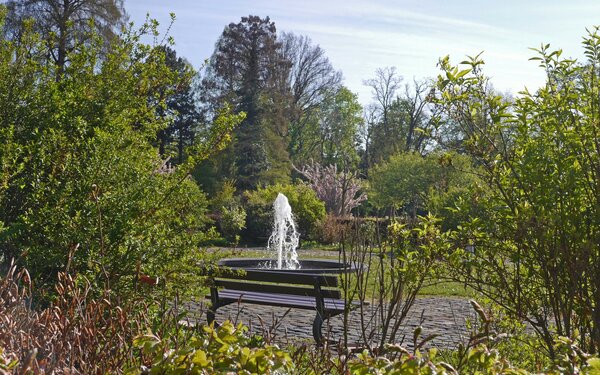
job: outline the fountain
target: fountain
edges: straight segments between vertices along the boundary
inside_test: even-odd
[[[268,241],[267,249],[277,254],[277,260],[276,267],[270,267],[268,268],[287,269],[296,269],[300,267],[296,250],[299,244],[299,233],[297,232],[291,207],[286,196],[279,192],[273,205],[274,217],[273,231]]]
[[[281,271],[298,273],[323,274],[353,272],[355,267],[338,261],[326,259],[307,259],[299,260],[296,250],[298,248],[300,235],[297,230],[293,215],[292,210],[287,198],[284,194],[279,193],[273,204],[274,219],[272,232],[267,243],[267,249],[271,251],[273,258],[269,259],[252,258],[224,259],[217,263],[221,266],[225,266],[233,269]]]

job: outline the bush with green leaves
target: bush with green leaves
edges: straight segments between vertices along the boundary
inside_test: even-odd
[[[178,348],[171,348],[168,341],[164,341],[152,334],[141,335],[135,339],[134,345],[142,351],[142,373],[161,374],[183,373],[188,374],[213,374],[217,373],[246,374],[284,374],[293,373],[294,365],[289,354],[275,346],[265,344],[260,340],[255,340],[247,335],[247,328],[240,323],[236,326],[229,321],[225,321],[217,328],[210,326],[203,326],[199,334],[192,336],[185,344]],[[140,373],[139,369],[132,369],[126,372],[132,374]]]
[[[463,373],[508,374],[528,374],[531,369],[523,369],[519,364],[511,364],[502,343],[512,338],[496,330],[495,316],[475,302],[471,302],[479,318],[467,341],[454,350],[427,349],[435,335],[422,337],[423,331],[419,326],[412,335],[412,349],[407,349],[392,341],[373,351],[365,351],[356,356],[352,354],[343,355],[328,346],[316,347],[312,345],[291,346],[283,350],[260,336],[250,336],[246,327],[226,321],[219,326],[190,326],[183,323],[186,315],[178,305],[162,306],[156,300],[143,302],[139,299],[120,300],[111,290],[102,290],[102,298],[97,298],[88,284],[84,284],[67,274],[62,274],[56,286],[57,298],[45,309],[31,310],[32,281],[26,270],[13,266],[0,280],[0,366],[0,373],[61,373],[75,368],[85,373],[161,374],[180,373],[202,374],[225,373],[260,374],[322,374],[456,374]],[[594,374],[600,372],[600,359],[580,349],[575,340],[562,337],[553,342],[557,357],[534,370],[552,374]],[[525,349],[517,347],[520,353]]]
[[[429,190],[438,179],[439,169],[435,158],[422,156],[416,153],[398,153],[385,162],[374,167],[369,174],[369,200],[376,208],[394,210],[404,208],[415,217],[423,206],[423,202]]]
[[[434,186],[429,190],[424,198],[424,208],[439,218],[443,230],[454,230],[462,223],[476,216],[483,217],[484,211],[480,204],[486,200],[486,190],[479,176],[480,172],[477,166],[472,165],[472,159],[465,155],[448,152],[438,157],[439,169],[439,179]]]
[[[484,294],[515,318],[528,322],[543,341],[547,355],[555,359],[559,353],[553,348],[556,337],[562,336],[577,340],[578,345],[585,351],[596,352],[600,350],[600,187],[598,175],[600,168],[600,69],[600,27],[593,27],[583,39],[585,62],[561,57],[562,50],[552,50],[549,45],[543,45],[532,60],[538,61],[547,76],[545,85],[533,93],[525,89],[517,100],[511,102],[489,89],[489,80],[482,72],[483,61],[478,55],[456,66],[446,57],[439,62],[443,73],[438,77],[437,100],[444,110],[444,115],[455,123],[464,135],[463,148],[480,167],[486,199],[480,202],[481,214],[476,214],[461,223],[456,239],[457,251],[450,259],[455,268],[455,277]],[[460,244],[472,243],[476,246],[473,254],[466,253]]]
[[[369,175],[369,202],[379,209],[383,209],[394,214],[397,209],[414,219],[420,214],[424,214],[428,210],[440,216],[454,221],[451,209],[458,199],[469,196],[469,187],[477,182],[476,170],[472,167],[470,158],[457,154],[430,154],[425,156],[415,153],[399,153],[392,156],[388,160],[377,165],[372,169]]]
[[[188,160],[174,170],[165,169],[156,146],[156,134],[173,120],[159,114],[181,77],[165,64],[164,49],[139,42],[147,34],[157,36],[156,23],[148,22],[138,30],[131,29],[115,39],[105,54],[100,38],[91,34],[88,42],[77,46],[68,55],[68,63],[63,70],[45,60],[46,41],[34,32],[31,23],[27,24],[18,42],[0,39],[0,144],[0,224],[0,250],[3,263],[15,258],[29,269],[39,288],[53,283],[59,271],[83,273],[92,283],[124,292],[131,289],[140,273],[171,280],[178,280],[198,256],[196,245],[207,236],[206,197],[187,175],[198,160],[223,147],[232,128],[244,115],[230,116],[224,111],[216,120],[212,132],[187,150]],[[0,29],[2,23],[4,8],[0,7]]]
[[[318,230],[320,223],[325,217],[326,213],[324,203],[318,199],[314,191],[307,185],[300,183],[284,185],[279,184],[261,187],[254,191],[247,191],[244,195],[246,201],[245,205],[247,214],[246,229],[243,233],[246,241],[255,243],[266,242],[271,232],[273,223],[273,204],[279,192],[284,194],[288,199],[294,215],[302,240],[315,239],[318,234]]]
[[[438,219],[431,216],[419,217],[417,222],[412,225],[395,220],[387,226],[387,238],[383,239],[377,235],[376,222],[362,222],[355,238],[350,239],[343,256],[347,261],[362,265],[356,272],[356,286],[346,287],[348,296],[353,296],[362,302],[358,307],[361,312],[365,308],[380,319],[377,323],[361,322],[360,326],[363,337],[377,337],[377,340],[370,340],[365,344],[369,349],[370,353],[381,352],[387,344],[396,343],[399,332],[411,310],[420,291],[430,280],[436,280],[442,265],[441,259],[449,250],[448,234],[440,230]]]
[[[238,244],[239,240],[239,235],[246,225],[246,212],[242,205],[240,196],[235,194],[236,190],[234,182],[226,180],[220,184],[218,192],[214,195],[210,201],[210,206],[213,217],[216,219],[220,233],[230,243]]]
[[[222,208],[220,220],[220,227],[221,231],[226,238],[230,241],[237,243],[239,240],[239,233],[245,228],[246,224],[246,211],[240,206],[234,206],[230,208],[226,207]]]

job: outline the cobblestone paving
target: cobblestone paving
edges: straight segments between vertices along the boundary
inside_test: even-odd
[[[477,319],[467,299],[440,297],[423,297],[417,299],[412,309],[395,337],[395,342],[410,347],[414,329],[421,325],[423,329],[423,337],[433,334],[439,335],[427,346],[434,346],[440,348],[454,348],[459,342],[465,342],[468,336],[466,325],[467,320],[473,322]],[[315,313],[308,310],[295,309],[249,304],[233,304],[221,308],[217,311],[216,320],[221,321],[229,319],[235,322],[241,322],[249,326],[251,332],[263,334],[270,332],[275,342],[284,343],[290,341],[305,340],[312,341],[312,324]],[[348,345],[360,345],[365,342],[361,327],[366,324],[370,331],[375,331],[370,327],[376,327],[378,320],[377,314],[373,314],[372,308],[366,306],[362,314],[363,325],[361,322],[361,312],[357,310],[351,312],[348,321]],[[342,341],[344,328],[343,315],[329,319],[323,327],[323,331],[332,341]],[[190,323],[205,322],[204,303],[188,305]],[[373,342],[376,337],[372,337],[369,341]]]
[[[454,348],[458,343],[465,342],[468,337],[466,321],[476,322],[476,316],[468,300],[463,298],[441,297],[419,297],[395,337],[395,342],[410,348],[414,329],[420,325],[423,329],[422,337],[434,334],[439,335],[426,346],[434,346],[440,348]],[[315,315],[313,311],[251,304],[233,304],[219,308],[216,315],[216,321],[223,321],[227,319],[247,325],[252,333],[270,334],[276,342],[282,343],[301,340],[312,341],[312,325]],[[366,306],[363,311],[355,310],[349,314],[347,328],[349,345],[362,345],[365,341],[362,327],[366,326],[368,331],[376,331],[379,321],[378,315],[372,311],[372,307]],[[330,340],[339,341],[343,340],[344,324],[343,316],[337,316],[326,321],[323,327],[323,332]],[[204,312],[206,300],[198,303],[188,305],[190,323],[206,323]],[[326,257],[334,258],[339,254],[335,251],[311,250],[300,249],[298,252],[301,259]],[[254,253],[269,255],[264,248],[251,248]],[[371,342],[377,339],[378,331],[376,335],[366,339]],[[244,253],[244,248],[236,250]]]

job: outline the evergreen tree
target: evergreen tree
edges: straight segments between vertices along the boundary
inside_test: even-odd
[[[223,177],[235,179],[239,190],[254,189],[261,182],[269,183],[285,180],[290,172],[290,168],[280,166],[289,164],[285,137],[287,133],[287,120],[285,114],[289,92],[285,79],[291,63],[280,54],[280,45],[277,41],[275,24],[267,18],[263,19],[257,16],[242,17],[240,23],[227,25],[219,40],[202,83],[203,98],[207,105],[207,111],[209,115],[228,102],[237,113],[244,112],[247,116],[240,126],[236,129],[231,149],[222,155],[227,159],[221,166]]]

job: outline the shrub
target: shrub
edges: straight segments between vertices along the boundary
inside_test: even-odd
[[[404,209],[414,217],[422,211],[423,203],[427,193],[439,179],[439,166],[434,157],[424,157],[416,153],[400,153],[393,156],[386,162],[380,164],[373,168],[369,175],[369,200],[376,207],[382,209]]]
[[[482,217],[483,211],[481,202],[486,200],[486,189],[481,187],[482,182],[479,176],[481,171],[472,165],[471,159],[465,156],[453,153],[446,153],[439,158],[440,172],[440,178],[435,189],[430,189],[425,200],[425,208],[441,219],[442,230],[452,230],[457,228],[461,223],[466,221],[475,216]]]
[[[344,235],[348,234],[351,229],[351,224],[348,220],[342,219],[331,214],[328,214],[325,219],[321,222],[319,239],[322,243],[327,244],[333,244],[340,243],[344,239]]]
[[[248,329],[241,324],[234,326],[230,321],[225,321],[217,329],[212,326],[204,326],[199,334],[193,336],[181,347],[173,349],[168,341],[164,341],[152,334],[148,334],[137,337],[133,344],[142,351],[143,372],[147,372],[159,374],[181,373],[202,374],[229,373],[242,374],[268,374],[291,373],[294,365],[289,354],[281,350],[277,346],[265,345],[259,340],[254,340],[246,335]]]
[[[301,238],[306,239],[315,239],[318,233],[317,230],[321,220],[325,218],[325,208],[324,203],[317,198],[313,190],[305,184],[283,185],[278,184],[260,188],[254,191],[247,191],[244,195],[246,199],[246,209],[247,213],[246,228],[244,232],[244,236],[247,241],[252,242],[266,240],[271,232],[273,218],[272,209],[273,203],[278,193],[283,193],[288,199],[297,223]]]
[[[212,214],[216,219],[221,234],[226,238],[229,243],[233,242],[236,243],[239,241],[239,235],[246,225],[246,210],[241,206],[240,197],[235,195],[236,191],[234,182],[227,180],[220,184],[220,189],[211,200],[210,203]]]
[[[376,208],[389,210],[393,213],[396,209],[401,209],[413,219],[429,210],[435,214],[454,222],[447,227],[456,226],[457,219],[453,215],[452,209],[458,199],[470,196],[468,188],[478,182],[477,171],[472,165],[470,158],[455,153],[422,155],[414,153],[399,153],[390,157],[390,159],[375,166],[370,173],[369,178],[370,189],[369,194],[370,201]]]
[[[223,207],[221,212],[220,223],[220,228],[222,233],[229,241],[233,241],[237,242],[238,234],[244,229],[246,225],[246,212],[241,206],[235,206],[231,208]]]
[[[229,322],[224,322],[219,328],[205,327],[198,331],[183,328],[180,323],[182,315],[170,310],[160,310],[160,305],[119,300],[107,289],[96,299],[89,283],[82,279],[75,281],[71,275],[61,274],[56,285],[56,300],[47,308],[37,311],[30,307],[32,282],[27,271],[18,269],[14,264],[0,281],[0,374],[17,373],[79,373],[83,374],[108,373],[171,373],[185,370],[201,374],[225,373],[266,374],[280,372],[288,373],[294,368],[290,356],[275,346],[265,345],[262,339],[246,336],[247,328],[240,325],[235,327]],[[155,334],[139,334],[152,329],[163,334],[162,340]],[[157,314],[151,316],[157,308]]]
[[[363,181],[359,178],[357,173],[346,170],[338,172],[336,164],[325,166],[312,161],[301,169],[296,170],[302,175],[309,180],[309,184],[316,194],[318,198],[324,202],[328,213],[337,216],[344,217],[350,215],[352,211],[367,199],[367,195],[361,191],[363,188]]]
[[[213,132],[204,140],[187,149],[189,159],[172,171],[166,171],[154,142],[158,131],[165,128],[172,119],[160,115],[166,100],[182,78],[165,64],[164,49],[139,43],[143,33],[156,32],[149,22],[138,31],[129,31],[114,40],[110,50],[104,56],[102,47],[94,36],[73,50],[68,57],[69,64],[60,73],[54,64],[46,64],[43,55],[48,48],[31,29],[25,30],[18,44],[0,39],[0,149],[0,210],[2,217],[0,236],[1,259],[5,264],[16,258],[28,268],[39,289],[50,289],[60,271],[75,271],[86,275],[92,286],[106,286],[123,293],[130,291],[138,271],[154,276],[177,278],[188,264],[189,257],[198,258],[197,244],[207,236],[206,197],[187,176],[195,162],[223,146],[237,117],[218,116]]]
[[[453,350],[439,350],[433,347],[425,348],[434,336],[424,336],[421,326],[416,328],[411,338],[411,348],[394,343],[385,344],[376,354],[365,349],[356,355],[338,355],[329,348],[317,350],[302,348],[294,353],[297,373],[361,374],[391,374],[395,375],[410,374],[452,375],[465,374],[501,374],[524,375],[538,373],[558,375],[563,374],[596,374],[600,369],[600,360],[597,356],[584,353],[572,340],[565,338],[558,338],[554,343],[555,350],[560,354],[556,360],[532,369],[524,368],[509,361],[507,355],[517,357],[519,353],[507,353],[501,350],[502,343],[509,339],[507,334],[495,332],[492,327],[494,322],[478,303],[470,301],[478,316],[476,327],[463,343]],[[517,351],[531,350],[521,345]]]
[[[449,353],[441,353],[434,348],[425,351],[425,346],[434,336],[421,337],[421,328],[415,329],[410,350],[392,342],[384,344],[375,351],[364,351],[357,356],[339,354],[330,347],[316,348],[309,346],[292,347],[282,350],[257,336],[248,336],[246,327],[225,321],[219,328],[208,326],[192,328],[180,324],[184,315],[175,310],[159,310],[153,317],[149,314],[159,306],[115,299],[110,291],[105,291],[97,299],[83,279],[76,283],[67,273],[59,276],[56,301],[47,308],[37,311],[30,308],[32,282],[27,272],[12,266],[0,282],[0,373],[115,373],[138,374],[186,373],[197,374],[230,373],[253,374],[322,373],[351,374],[448,374],[471,373],[502,374],[530,374],[526,370],[510,364],[501,344],[509,338],[504,334],[495,332],[493,317],[476,303],[471,302],[479,317],[479,323],[467,342]],[[597,356],[587,354],[578,347],[574,340],[562,337],[554,341],[554,348],[557,355],[554,361],[545,364],[543,373],[557,374],[599,373],[600,361]]]
[[[577,339],[581,350],[597,352],[600,347],[600,245],[600,188],[598,176],[600,161],[600,134],[598,124],[598,93],[600,89],[600,27],[593,27],[582,40],[586,62],[561,57],[562,50],[552,50],[544,44],[532,60],[537,60],[547,76],[545,84],[533,93],[525,90],[517,100],[509,100],[489,89],[490,81],[482,72],[483,61],[480,56],[470,58],[455,67],[447,57],[439,61],[443,72],[438,78],[436,97],[445,115],[463,136],[462,147],[480,167],[481,183],[487,195],[478,205],[482,212],[467,210],[462,214],[467,218],[458,229],[456,253],[452,257],[455,278],[484,293],[510,315],[527,321],[544,341],[549,357],[557,357],[553,342],[558,335]],[[465,253],[463,244],[476,244],[476,250],[473,254]]]

